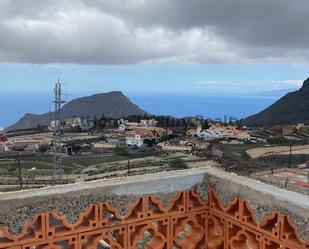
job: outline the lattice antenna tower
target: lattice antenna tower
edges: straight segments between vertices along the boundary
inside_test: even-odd
[[[66,102],[62,100],[62,90],[60,81],[58,78],[58,82],[55,85],[54,93],[55,99],[53,102],[55,105],[54,119],[53,128],[53,146],[54,166],[53,183],[56,184],[61,184],[63,179],[63,170],[61,160],[62,136],[61,138],[61,106]]]

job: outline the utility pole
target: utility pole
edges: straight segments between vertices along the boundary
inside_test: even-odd
[[[58,78],[58,82],[55,84],[54,95],[55,95],[55,99],[53,102],[55,105],[54,119],[53,130],[53,148],[54,164],[54,168],[53,183],[56,184],[61,184],[63,179],[63,171],[61,161],[61,150],[62,146],[61,131],[61,105],[65,103],[66,102],[62,100],[62,95],[61,84],[59,80]]]
[[[289,155],[289,168],[293,167],[291,166],[292,158],[292,142],[289,143],[290,148]]]
[[[15,162],[17,166],[18,172],[19,184],[19,188],[21,191],[23,187],[22,176],[22,172],[20,158],[20,154],[19,152]]]
[[[288,186],[289,180],[288,176],[285,180],[285,185],[284,183],[286,189]]]
[[[307,169],[307,181],[309,184],[309,162],[306,163]]]
[[[19,185],[19,190],[22,190],[23,188],[23,175],[28,172],[36,170],[36,167],[34,167],[30,169],[23,171],[22,172],[21,159],[20,161],[21,152],[19,152],[15,161],[15,163],[17,166],[18,173]]]

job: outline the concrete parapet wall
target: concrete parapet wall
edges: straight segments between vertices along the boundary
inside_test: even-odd
[[[126,214],[131,203],[143,196],[152,194],[162,200],[162,205],[166,207],[177,193],[190,190],[195,190],[206,202],[209,198],[210,189],[215,191],[219,199],[221,204],[225,207],[236,198],[247,201],[252,209],[258,222],[262,221],[265,217],[270,215],[274,212],[279,212],[289,217],[296,226],[302,239],[309,240],[309,196],[303,195],[282,189],[220,170],[213,168],[208,167],[204,168],[194,169],[170,172],[163,172],[155,174],[96,181],[25,191],[0,194],[0,223],[9,228],[10,232],[15,235],[21,233],[26,223],[30,221],[37,215],[49,212],[55,212],[64,217],[72,224],[78,220],[80,215],[92,204],[107,203],[118,209],[121,214]]]

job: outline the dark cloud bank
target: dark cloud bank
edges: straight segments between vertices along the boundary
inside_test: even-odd
[[[47,64],[48,63],[105,64],[158,63],[227,63],[282,62],[294,62],[307,63],[309,59],[309,0],[194,0],[190,1],[176,0],[32,0],[2,0],[0,4],[0,62]]]

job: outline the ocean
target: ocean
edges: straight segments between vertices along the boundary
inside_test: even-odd
[[[209,96],[187,95],[131,95],[131,100],[146,111],[152,114],[163,115],[171,115],[176,117],[199,116],[208,119],[222,119],[231,117],[233,118],[240,119],[256,113],[264,109],[279,99],[276,97],[241,96]]]
[[[204,96],[188,94],[189,95],[179,94],[152,94],[130,93],[125,93],[131,100],[141,108],[151,114],[162,115],[169,115],[177,117],[197,116],[198,115],[205,118],[218,119],[222,120],[231,118],[238,119],[243,118],[256,113],[264,109],[279,99],[279,96]],[[0,93],[0,127],[6,127],[14,123],[26,113],[32,113],[39,114],[48,112],[49,108],[53,108],[52,100],[53,96],[47,93],[35,93]],[[65,100],[69,100],[85,94],[78,94],[73,96],[64,96]]]

